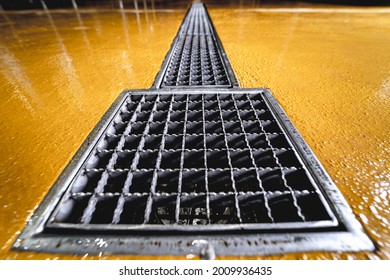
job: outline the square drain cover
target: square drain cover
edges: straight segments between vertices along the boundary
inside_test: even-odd
[[[87,253],[166,254],[199,254],[205,245],[213,249],[217,255],[252,255],[321,250],[353,251],[373,249],[373,245],[365,234],[338,190],[271,94],[266,89],[214,89],[210,90],[180,89],[172,90],[127,91],[121,94],[55,184],[14,245],[15,249],[83,254]]]

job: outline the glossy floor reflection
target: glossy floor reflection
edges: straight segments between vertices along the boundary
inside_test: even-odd
[[[343,254],[300,254],[280,256],[275,258],[336,258],[390,258],[390,209],[389,137],[390,45],[390,8],[373,9],[329,7],[315,10],[309,7],[299,9],[274,7],[270,10],[236,7],[232,8],[213,7],[209,11],[239,81],[242,87],[269,87],[338,186],[371,237],[377,242],[379,250],[375,253]],[[102,10],[92,9],[45,11],[0,12],[0,90],[2,94],[0,101],[0,128],[2,132],[0,159],[1,210],[0,215],[0,259],[11,258],[27,259],[34,258],[82,258],[70,256],[12,252],[9,248],[29,217],[82,142],[119,93],[125,88],[147,88],[151,86],[185,13],[185,9],[152,10],[139,8]]]

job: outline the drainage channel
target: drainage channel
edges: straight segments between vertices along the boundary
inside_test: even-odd
[[[123,91],[85,142],[59,178],[14,244],[13,249],[61,253],[84,254],[112,253],[151,255],[205,254],[209,256],[220,255],[254,255],[309,251],[350,251],[373,250],[372,244],[339,191],[268,89],[240,89],[207,12],[203,4],[193,4],[183,22],[151,90]]]
[[[159,72],[153,85],[154,88],[171,88],[178,87],[182,88],[189,87],[238,87],[239,85],[223,47],[206,9],[203,4],[195,3],[190,8],[176,36]]]

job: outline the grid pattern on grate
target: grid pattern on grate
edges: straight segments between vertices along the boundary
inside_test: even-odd
[[[201,4],[193,4],[182,24],[177,37],[167,69],[164,75],[161,87],[192,86],[213,86],[230,87],[231,85],[224,65],[221,56],[221,52],[216,42],[215,36],[211,26],[211,22],[207,14],[205,7]]]
[[[238,94],[221,93],[217,94],[183,94],[129,95],[83,165],[54,211],[48,225],[69,224],[83,225],[96,224],[122,225],[206,225],[299,223],[303,227],[311,221],[330,221],[331,217],[321,198],[321,193],[308,177],[307,172],[260,94]]]

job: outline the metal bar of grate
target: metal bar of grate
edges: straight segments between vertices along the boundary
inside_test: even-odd
[[[167,55],[162,68],[156,79],[153,87],[158,88],[183,87],[237,87],[238,83],[236,78],[224,51],[221,43],[209,17],[204,5],[199,3],[195,3],[191,7],[184,20],[174,41],[170,50]]]

